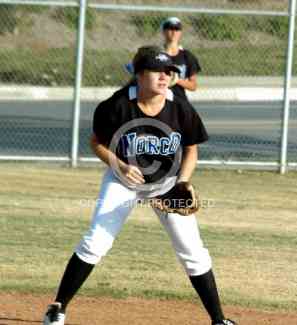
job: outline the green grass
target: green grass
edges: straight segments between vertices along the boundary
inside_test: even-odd
[[[2,82],[39,85],[54,85],[69,86],[73,85],[75,77],[75,58],[74,49],[49,49],[45,51],[39,50],[20,50],[16,51],[12,50],[0,50],[0,79]],[[277,45],[260,47],[246,46],[221,47],[192,49],[199,59],[203,69],[201,75],[211,76],[281,76],[284,74],[286,51],[286,45],[284,42]],[[86,50],[84,64],[83,86],[109,86],[120,85],[127,81],[129,77],[123,66],[132,59],[134,53],[127,50]],[[297,73],[297,60],[295,55],[294,72]],[[34,61],[34,68],[27,65]]]
[[[78,13],[77,8],[61,8],[52,9],[42,6],[26,7],[22,8],[5,5],[0,5],[0,36],[3,36],[3,45],[0,50],[0,83],[25,84],[52,86],[73,86],[75,78],[75,44]],[[200,60],[203,69],[201,74],[205,76],[284,76],[288,28],[288,17],[241,16],[225,15],[190,14],[180,13],[184,28],[182,43],[196,54]],[[160,24],[170,13],[162,12],[131,12],[122,15],[118,12],[97,11],[88,7],[86,25],[86,47],[84,61],[84,67],[83,86],[119,86],[128,80],[128,76],[123,67],[133,56],[137,47],[146,44],[160,43]],[[63,49],[61,43],[56,45],[54,32],[47,35],[51,41],[43,41],[43,37],[34,39],[30,35],[35,33],[37,19],[42,15],[50,31],[54,25],[59,24],[61,31],[66,36]],[[249,5],[247,1],[227,2],[224,6]],[[264,1],[251,1],[250,5],[263,8]],[[267,8],[279,7],[274,0],[270,3],[265,1]],[[293,68],[293,74],[297,75],[297,57],[295,54]],[[115,39],[114,43],[104,42],[108,38]],[[218,1],[213,1],[214,6],[223,6]],[[133,40],[133,47],[128,43],[122,40]],[[295,53],[297,50],[297,42],[295,42]],[[284,0],[281,7],[285,6]]]
[[[297,279],[296,270],[297,225],[296,216],[296,188],[297,174],[292,173],[282,176],[271,172],[248,172],[201,170],[193,175],[193,181],[200,192],[203,200],[212,202],[210,206],[202,209],[198,217],[202,236],[212,256],[223,303],[270,310],[296,310],[297,302],[295,288]],[[87,230],[102,175],[102,168],[86,168],[72,169],[43,164],[2,164],[0,166],[1,187],[0,192],[0,225],[1,229],[0,244],[0,291],[8,291],[42,293],[51,293],[55,292],[66,264],[82,234]],[[180,265],[177,261],[168,239],[157,218],[150,209],[137,207],[133,212],[116,241],[111,251],[96,268],[82,289],[82,294],[123,298],[132,296],[136,297],[170,299],[195,300],[196,297]]]

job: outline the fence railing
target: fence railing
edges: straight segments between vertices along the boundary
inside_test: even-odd
[[[205,121],[210,133],[210,143],[201,146],[200,164],[209,165],[264,168],[279,168],[283,174],[287,168],[297,168],[297,147],[295,125],[297,112],[295,90],[296,84],[297,61],[294,57],[296,14],[296,0],[278,2],[277,7],[273,8],[274,2],[265,1],[265,8],[240,5],[249,1],[232,1],[232,7],[214,7],[221,2],[211,1],[208,8],[203,7],[204,1],[195,1],[195,8],[151,5],[147,6],[128,4],[118,5],[85,0],[75,1],[50,1],[0,0],[0,160],[46,160],[69,161],[75,167],[79,161],[91,161],[96,160],[88,147],[88,138],[91,132],[92,114],[97,103],[128,80],[129,76],[123,69],[124,64],[129,61],[139,46],[153,43],[161,45],[160,23],[167,16],[177,15],[184,23],[183,45],[197,55],[203,71],[198,76],[199,90],[194,94],[189,94],[191,100]]]

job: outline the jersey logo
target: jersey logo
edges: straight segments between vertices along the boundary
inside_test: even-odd
[[[180,65],[176,66],[179,68],[180,72],[180,78],[182,79],[186,79],[186,74],[187,68],[185,64]]]
[[[171,155],[176,153],[180,145],[181,137],[180,133],[176,132],[172,132],[169,137],[163,137],[159,138],[153,135],[142,135],[138,136],[135,132],[129,133],[121,137],[121,146],[124,157],[130,157],[138,155],[146,154],[151,155],[160,155],[164,156]]]

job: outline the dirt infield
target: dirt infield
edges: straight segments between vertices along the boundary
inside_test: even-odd
[[[123,300],[106,298],[99,298],[77,297],[70,306],[66,324],[71,325],[162,325],[210,325],[205,313],[194,303],[178,301],[169,301],[147,300],[135,298],[131,298]],[[44,310],[52,297],[46,296],[11,294],[0,294],[0,325],[31,324],[40,324]],[[225,307],[226,314],[238,321],[240,325],[262,325],[271,324],[275,325],[290,324],[297,324],[297,313],[291,314],[276,312],[265,312],[251,309],[247,309],[236,307]]]

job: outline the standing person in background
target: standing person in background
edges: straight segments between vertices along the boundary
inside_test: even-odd
[[[175,85],[171,87],[174,94],[183,98],[187,98],[185,90],[191,91],[195,91],[197,88],[197,75],[201,70],[201,68],[197,58],[188,50],[184,49],[180,44],[180,42],[182,35],[182,24],[179,18],[175,17],[170,17],[161,23],[161,28],[164,39],[164,49],[167,54],[171,57],[173,63],[178,66],[181,72],[179,76],[176,75]]]

